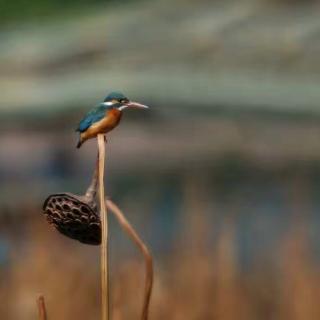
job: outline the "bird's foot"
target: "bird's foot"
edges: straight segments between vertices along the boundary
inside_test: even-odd
[[[108,140],[106,136],[104,134],[104,141],[106,145],[108,141]]]

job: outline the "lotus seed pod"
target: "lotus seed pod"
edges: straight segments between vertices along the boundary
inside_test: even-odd
[[[48,222],[56,228],[59,232],[68,237],[79,241],[85,244],[98,245],[101,243],[101,222],[98,214],[97,207],[94,201],[90,200],[85,196],[79,196],[68,193],[63,193],[59,194],[54,194],[49,196],[45,201],[43,205],[43,212]]]

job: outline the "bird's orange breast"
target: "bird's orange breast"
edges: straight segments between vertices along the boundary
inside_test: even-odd
[[[118,110],[117,109],[113,109],[111,110],[107,110],[104,118],[97,122],[91,125],[86,131],[81,134],[82,138],[85,140],[92,138],[96,136],[100,133],[106,133],[110,131],[116,127],[119,123],[120,122],[122,113]]]

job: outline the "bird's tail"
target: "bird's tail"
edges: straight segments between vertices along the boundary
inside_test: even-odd
[[[77,144],[76,148],[80,148],[83,142],[81,138],[79,138],[79,140]]]

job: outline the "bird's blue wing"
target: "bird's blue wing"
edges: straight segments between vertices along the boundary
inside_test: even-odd
[[[86,115],[80,122],[78,127],[76,131],[83,132],[87,130],[93,123],[97,122],[103,118],[104,118],[106,111],[108,107],[104,105],[99,105],[88,113]]]

